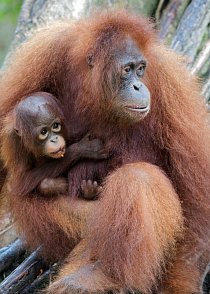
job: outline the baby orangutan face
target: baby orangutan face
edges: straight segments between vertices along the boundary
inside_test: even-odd
[[[64,157],[66,144],[65,139],[65,127],[63,123],[63,115],[58,105],[54,99],[49,95],[36,93],[26,98],[19,103],[15,109],[15,124],[14,128],[16,132],[20,138],[23,145],[38,158],[44,156],[57,159],[57,158]]]
[[[64,157],[65,151],[65,142],[64,138],[62,134],[62,126],[60,121],[58,118],[54,120],[51,120],[51,122],[46,123],[36,128],[36,139],[37,137],[38,144],[42,146],[42,155],[47,156],[53,158],[57,158]]]

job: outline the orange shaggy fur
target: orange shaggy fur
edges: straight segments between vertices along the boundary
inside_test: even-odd
[[[67,255],[74,246],[78,244],[72,252],[59,276],[49,289],[49,293],[105,293],[108,289],[121,294],[126,289],[137,290],[147,293],[154,291],[170,294],[180,294],[201,293],[200,283],[202,274],[210,258],[210,248],[208,244],[210,236],[210,158],[209,154],[210,138],[210,131],[207,124],[207,116],[196,80],[189,74],[179,57],[164,46],[157,38],[151,24],[143,18],[137,17],[125,12],[107,12],[87,20],[82,20],[74,24],[62,23],[44,29],[18,49],[0,81],[0,110],[3,115],[8,113],[18,102],[20,98],[36,91],[47,91],[59,98],[63,106],[63,111],[68,120],[69,139],[78,138],[87,131],[106,142],[113,154],[111,158],[100,162],[82,161],[69,171],[69,189],[71,196],[78,196],[78,188],[83,178],[103,181],[103,189],[99,200],[92,203],[76,199],[71,203],[67,195],[53,200],[42,199],[42,195],[18,195],[11,200],[11,206],[19,228],[32,248],[42,243],[45,256],[49,258],[60,258]],[[143,121],[133,125],[114,112],[112,103],[116,93],[111,82],[113,74],[117,72],[117,66],[113,59],[113,53],[128,35],[138,44],[148,63],[143,81],[150,90],[152,105],[150,113]],[[13,170],[13,162],[15,155],[7,139],[7,126],[5,124],[2,141],[2,156],[9,171]],[[90,53],[94,58],[94,67],[89,70],[86,59]],[[26,177],[26,182],[30,183],[31,179]]]

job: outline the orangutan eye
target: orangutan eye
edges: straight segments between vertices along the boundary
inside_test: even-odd
[[[137,68],[136,73],[139,77],[142,77],[144,74],[146,66],[146,64],[142,64]]]
[[[61,130],[61,124],[57,122],[54,122],[52,126],[52,131],[56,132],[60,132]]]
[[[129,66],[127,66],[123,68],[122,75],[126,75],[127,74],[131,71],[131,67]]]
[[[48,130],[45,128],[43,128],[40,132],[39,137],[38,135],[39,140],[45,140],[48,136]]]

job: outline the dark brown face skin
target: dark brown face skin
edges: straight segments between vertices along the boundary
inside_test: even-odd
[[[41,156],[45,156],[53,158],[58,158],[63,157],[65,153],[65,149],[66,145],[64,137],[64,128],[58,106],[56,104],[53,100],[46,99],[46,97],[38,96],[30,96],[25,99],[21,101],[18,105],[15,110],[16,114],[16,124],[15,129],[18,135],[21,137],[24,144],[26,148],[28,147],[36,157]],[[25,133],[27,129],[28,134]],[[27,137],[30,140],[26,140]]]
[[[65,141],[62,132],[62,124],[60,118],[56,116],[53,112],[50,112],[46,104],[43,108],[41,105],[36,127],[34,129],[34,135],[35,143],[40,151],[40,156],[45,156],[53,158],[57,158],[64,157],[65,151]]]
[[[131,38],[127,38],[123,43],[121,48],[115,53],[116,58],[119,68],[120,81],[120,85],[117,97],[115,103],[115,107],[119,108],[123,115],[135,122],[137,122],[145,117],[149,113],[150,109],[150,93],[143,81],[144,74],[146,69],[146,61],[143,55],[140,51],[136,44]]]

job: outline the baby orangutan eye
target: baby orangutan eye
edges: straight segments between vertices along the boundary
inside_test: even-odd
[[[57,122],[54,122],[52,126],[52,131],[56,132],[60,132],[61,130],[61,124]]]
[[[48,136],[48,130],[45,128],[43,128],[40,132],[39,137],[38,135],[39,140],[45,140]]]

